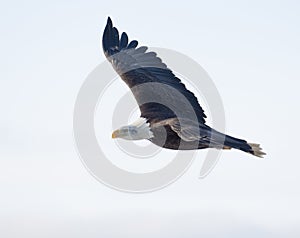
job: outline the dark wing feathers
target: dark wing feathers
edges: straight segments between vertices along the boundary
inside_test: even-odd
[[[119,45],[119,34],[117,28],[113,27],[112,30],[112,37],[113,35],[112,40],[113,47],[114,45],[117,49]]]
[[[128,44],[127,49],[129,49],[136,48],[138,44],[138,41],[134,40],[132,41]]]
[[[165,106],[157,103],[141,103],[145,97],[151,97],[154,99],[158,99],[163,102],[165,100],[171,101],[176,107],[187,115],[195,113],[200,123],[205,123],[206,116],[197,99],[193,93],[187,90],[185,86],[162,61],[156,54],[155,52],[147,52],[148,47],[144,46],[138,47],[138,41],[133,40],[129,43],[127,34],[123,32],[120,37],[117,29],[113,27],[111,19],[109,17],[105,28],[102,41],[103,50],[107,58],[112,64],[114,68],[121,77],[130,88],[136,99],[140,107],[142,116],[148,119],[149,121],[157,119],[161,120],[176,116],[172,111]],[[159,89],[149,86],[145,89],[134,90],[134,87],[143,83],[161,83],[175,89],[188,100],[194,112],[190,112],[185,104],[173,95],[172,90]]]
[[[124,31],[121,36],[120,42],[119,45],[119,49],[122,49],[126,47],[128,43],[128,37],[126,33]]]

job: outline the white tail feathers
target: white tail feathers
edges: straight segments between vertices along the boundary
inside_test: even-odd
[[[262,158],[263,158],[264,154],[265,155],[267,154],[263,152],[262,149],[259,144],[252,143],[248,143],[248,144],[251,148],[254,154],[254,156],[256,156]]]

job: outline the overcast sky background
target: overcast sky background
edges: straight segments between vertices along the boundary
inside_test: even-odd
[[[300,25],[300,3],[296,1],[196,1],[169,2],[155,1],[28,1],[2,1],[0,9],[0,70],[0,106],[2,110],[0,120],[0,237],[200,237],[300,237],[300,187],[299,131]],[[111,16],[115,25],[145,45],[174,49],[196,60],[210,74],[222,97],[226,114],[227,133],[261,143],[267,155],[265,160],[258,160],[240,151],[226,151],[211,174],[203,180],[197,179],[204,157],[205,151],[198,152],[198,157],[188,171],[176,182],[163,190],[146,194],[131,194],[115,191],[98,182],[87,172],[76,153],[72,131],[72,114],[77,93],[88,73],[104,60],[100,40],[106,22],[107,16]]]

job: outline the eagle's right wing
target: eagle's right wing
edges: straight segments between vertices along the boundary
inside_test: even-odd
[[[105,55],[114,68],[131,90],[141,110],[141,116],[145,118],[150,122],[154,120],[162,120],[179,116],[196,120],[200,123],[205,123],[206,116],[197,99],[193,93],[187,90],[185,86],[162,61],[154,52],[147,52],[147,47],[144,46],[137,48],[138,43],[135,39],[129,43],[127,34],[123,32],[120,38],[117,28],[113,27],[111,19],[109,17],[104,31],[102,44]]]

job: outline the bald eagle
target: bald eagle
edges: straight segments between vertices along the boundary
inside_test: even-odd
[[[144,46],[138,47],[138,41],[134,40],[129,42],[128,36],[124,31],[120,36],[116,27],[114,27],[109,17],[103,34],[102,43],[105,56],[122,79],[128,86],[131,90],[139,106],[141,113],[140,118],[130,125],[124,126],[116,130],[112,134],[112,138],[120,138],[128,140],[137,140],[146,139],[161,147],[176,150],[189,150],[209,148],[224,149],[229,149],[234,148],[251,154],[258,157],[263,157],[264,153],[258,144],[249,143],[245,140],[235,138],[217,131],[205,124],[205,120],[206,116],[196,97],[192,92],[188,90],[178,77],[170,70],[154,52],[147,52],[148,48]]]

